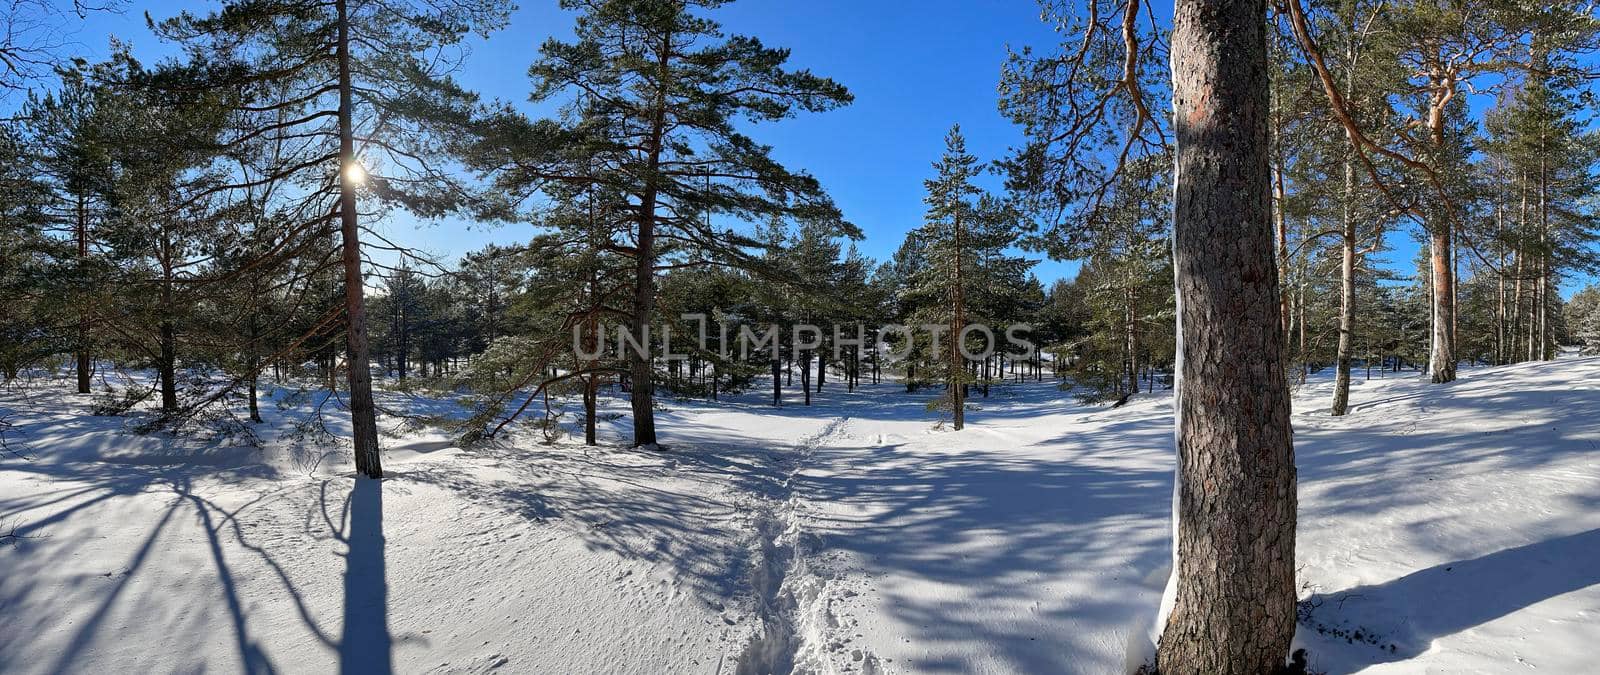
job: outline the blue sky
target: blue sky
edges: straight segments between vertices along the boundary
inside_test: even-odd
[[[759,126],[752,135],[772,146],[779,161],[814,174],[866,236],[858,248],[875,259],[886,260],[923,215],[922,184],[942,149],[942,137],[952,123],[961,123],[970,151],[984,160],[995,160],[1021,141],[1019,132],[996,111],[996,85],[1008,45],[1048,48],[1059,39],[1041,20],[1034,0],[921,0],[915,3],[865,0],[740,0],[713,14],[729,32],[748,34],[793,51],[791,64],[845,83],[855,96],[855,103],[842,109]],[[569,36],[573,17],[551,0],[524,0],[508,27],[484,40],[476,38],[459,80],[486,97],[524,103],[530,88],[526,72],[540,45],[550,35]],[[146,31],[143,12],[162,19],[184,6],[199,12],[205,5],[159,0],[132,3],[123,14],[93,15],[76,34],[77,51],[92,58],[105,56],[110,34],[131,42],[138,57],[151,62],[173,52]],[[422,223],[399,217],[382,227],[391,238],[451,259],[491,242],[522,242],[532,233],[528,226],[491,226],[461,221]],[[1410,275],[1419,244],[1408,230],[1391,233],[1388,267]],[[1035,271],[1046,282],[1075,274],[1077,263],[1044,260]],[[1582,284],[1567,283],[1567,295]],[[997,177],[988,186],[999,188]]]

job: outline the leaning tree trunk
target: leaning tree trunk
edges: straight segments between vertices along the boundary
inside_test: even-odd
[[[371,378],[361,256],[359,243],[354,174],[356,163],[353,145],[351,64],[349,50],[349,25],[346,0],[335,0],[338,19],[338,43],[339,99],[338,119],[340,142],[340,206],[345,309],[347,322],[346,334],[348,399],[351,413],[355,461],[358,474],[375,479],[382,478],[381,458],[378,443]]]
[[[1177,151],[1175,182],[1174,258],[1178,316],[1176,419],[1178,471],[1174,500],[1174,566],[1163,608],[1167,609],[1158,646],[1158,666],[1163,675],[1262,675],[1284,664],[1295,628],[1294,544],[1296,516],[1295,476],[1269,193],[1265,0],[1176,0],[1171,48]]]

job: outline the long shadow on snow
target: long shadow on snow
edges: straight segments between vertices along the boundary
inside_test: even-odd
[[[482,477],[453,467],[429,463],[404,468],[395,476],[452,490],[473,501],[536,521],[547,521],[580,537],[590,547],[669,567],[688,588],[709,603],[723,602],[747,589],[750,551],[745,548],[751,504],[740,495],[771,495],[779,489],[786,449],[755,450],[737,444],[736,432],[707,426],[699,430],[693,446],[679,445],[669,452],[610,447],[582,450],[570,446],[491,444],[468,451],[480,462],[510,474],[507,478]]]
[[[1106,652],[1106,645],[1089,643],[1088,635],[1136,626],[1138,618],[1153,610],[1161,589],[1142,586],[1141,576],[1160,566],[1169,552],[1166,525],[1172,474],[1161,462],[1164,450],[1142,438],[1093,436],[1052,457],[1018,457],[977,448],[987,441],[975,437],[973,449],[948,453],[912,452],[903,446],[829,448],[823,452],[839,458],[834,472],[802,472],[795,490],[814,502],[831,504],[838,518],[811,517],[806,527],[821,539],[820,549],[843,551],[870,560],[870,568],[961,589],[958,593],[915,594],[884,589],[884,607],[914,632],[910,640],[941,656],[910,664],[917,670],[969,672],[1002,663],[1015,672],[1074,672],[1083,655]],[[1122,593],[1093,589],[1049,589],[1040,621],[1027,616],[1026,601],[1040,598],[1041,585],[1077,570],[1114,569],[1114,579],[1074,579],[1078,583],[1116,582],[1141,592]],[[1151,452],[1151,461],[1106,463],[1112,455]],[[1018,610],[1016,620],[996,616],[1000,607]],[[1145,434],[1166,435],[1147,421]]]
[[[1476,558],[1438,565],[1387,582],[1316,595],[1304,601],[1310,612],[1307,624],[1310,628],[1362,629],[1382,643],[1362,652],[1371,660],[1352,664],[1352,671],[1368,665],[1411,659],[1427,651],[1434,640],[1486,623],[1548,599],[1600,583],[1600,568],[1593,562],[1600,557],[1600,528],[1502,550]],[[1350,626],[1327,622],[1329,615],[1360,604],[1363,615],[1380,614],[1391,619],[1394,626]]]
[[[278,669],[250,628],[248,607],[264,600],[260,586],[278,584],[268,595],[291,602],[309,634],[326,649],[338,653],[345,672],[389,672],[391,641],[386,622],[381,495],[376,481],[359,481],[339,523],[326,522],[333,539],[348,544],[345,596],[344,635],[337,640],[323,629],[305,595],[272,553],[252,540],[241,516],[246,510],[266,506],[291,491],[312,486],[306,482],[283,483],[230,510],[209,499],[196,485],[241,487],[252,481],[277,479],[277,473],[264,465],[238,463],[239,449],[216,444],[188,446],[168,437],[160,439],[171,454],[111,458],[103,461],[2,461],[0,469],[77,484],[61,493],[0,499],[0,521],[15,523],[24,544],[7,551],[7,574],[0,576],[0,607],[13,608],[60,601],[70,593],[82,593],[95,608],[88,618],[72,627],[69,641],[44,672],[69,672],[95,644],[123,639],[111,621],[118,613],[138,615],[141,622],[168,622],[159,633],[171,637],[171,644],[143,644],[137,654],[181,654],[174,670],[198,672],[217,668],[197,646],[213,633],[211,597],[197,596],[184,600],[191,610],[174,614],[164,603],[163,569],[154,566],[162,536],[185,537],[194,530],[177,517],[189,506],[206,541],[206,551],[221,592],[222,610],[232,631],[239,671],[270,674]],[[95,538],[67,541],[52,535],[51,529],[74,518],[87,518],[142,494],[166,492],[172,496],[123,568],[101,576],[69,578],[70,589],[48,588],[33,580],[46,578],[57,557],[97,546]],[[36,636],[60,630],[44,617],[9,611],[0,614],[0,672],[40,665]],[[242,549],[271,573],[238,576],[226,556]],[[39,509],[50,511],[42,517],[20,518],[18,514]],[[328,481],[320,484],[326,520]],[[190,577],[202,569],[186,567],[175,573]],[[241,591],[241,582],[253,582],[254,592]],[[137,577],[147,583],[130,584]]]
[[[1554,370],[1575,367],[1571,361],[1514,366],[1487,382],[1465,379],[1445,385],[1415,383],[1416,391],[1358,403],[1351,417],[1342,419],[1297,414],[1295,446],[1316,451],[1297,453],[1300,482],[1317,491],[1315,500],[1302,499],[1302,518],[1338,518],[1354,514],[1373,515],[1401,507],[1425,505],[1437,497],[1425,486],[1433,478],[1461,476],[1466,471],[1483,474],[1502,471],[1529,472],[1600,451],[1600,389],[1571,389],[1551,384]],[[1468,424],[1431,423],[1426,434],[1414,432],[1437,410],[1472,421]],[[1490,368],[1468,374],[1478,378]]]
[[[237,510],[228,512],[194,491],[194,480],[202,476],[218,478],[226,482],[268,475],[272,472],[256,467],[226,469],[205,465],[206,451],[178,458],[202,460],[198,465],[169,464],[150,460],[131,462],[8,462],[0,465],[5,470],[32,474],[46,479],[89,483],[84,487],[43,500],[11,499],[0,505],[0,521],[12,521],[19,512],[71,503],[43,517],[17,524],[17,534],[24,541],[40,537],[40,543],[29,543],[8,552],[7,574],[0,578],[0,607],[23,607],[34,594],[47,594],[54,598],[64,595],[62,589],[44,588],[32,583],[54,564],[51,556],[34,556],[36,549],[49,545],[89,548],[94,542],[58,542],[50,535],[50,528],[103,503],[110,507],[120,500],[148,492],[170,491],[173,497],[120,572],[103,575],[113,580],[110,586],[93,594],[94,609],[88,618],[73,628],[70,639],[46,672],[69,672],[83,653],[99,640],[117,640],[116,628],[106,624],[121,601],[152,622],[164,614],[152,606],[142,613],[137,608],[155,600],[132,589],[130,583],[160,549],[158,543],[163,534],[183,537],[185,530],[176,517],[189,505],[206,537],[206,549],[221,589],[224,608],[233,634],[240,670],[249,673],[270,673],[276,670],[256,639],[251,636],[236,577],[224,557],[223,530],[230,525],[238,536]],[[29,618],[7,611],[0,632],[0,670],[37,665],[43,655],[28,652],[37,645],[30,638],[61,627],[45,625],[42,617]],[[82,578],[71,580],[72,586],[82,589],[98,581]],[[203,660],[193,665],[203,670]],[[184,634],[176,625],[173,634]],[[184,615],[172,619],[181,623]]]

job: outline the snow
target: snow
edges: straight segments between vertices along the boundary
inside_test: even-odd
[[[402,431],[387,421],[385,481],[353,480],[345,451],[287,433],[317,402],[276,393],[284,407],[264,403],[263,448],[129,431],[139,419],[87,416],[92,397],[68,393],[68,382],[44,379],[0,391],[0,414],[17,426],[5,437],[33,458],[0,457],[0,520],[21,538],[0,550],[0,672],[310,672],[686,672],[1125,672],[1144,652],[1171,564],[1172,418],[1170,393],[1143,394],[1118,409],[1081,406],[1048,383],[996,387],[959,433],[935,425],[929,393],[907,394],[899,384],[868,385],[851,394],[832,378],[812,406],[769,407],[763,386],[720,403],[668,400],[658,422],[664,450],[627,449],[627,416],[605,417],[600,448],[527,437],[464,450],[438,431]],[[1411,373],[1355,382],[1351,415],[1328,417],[1331,377],[1318,377],[1295,394],[1301,513],[1297,557],[1305,601],[1299,636],[1314,669],[1334,673],[1586,671],[1600,627],[1600,370],[1600,358],[1568,358],[1548,363],[1464,370],[1458,383],[1430,386]],[[384,392],[389,408],[448,412],[452,403]],[[606,411],[622,413],[627,401],[607,397]]]

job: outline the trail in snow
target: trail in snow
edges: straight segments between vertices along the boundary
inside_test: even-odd
[[[735,672],[741,675],[787,674],[793,672],[829,672],[827,632],[834,624],[829,609],[829,581],[812,570],[808,558],[816,544],[804,529],[803,498],[795,492],[795,483],[820,448],[844,434],[851,419],[847,416],[833,419],[823,429],[797,443],[784,460],[785,472],[780,491],[758,505],[755,527],[758,551],[751,581],[759,604],[762,631],[740,655]],[[857,651],[856,660],[864,672],[874,672],[875,658]]]

